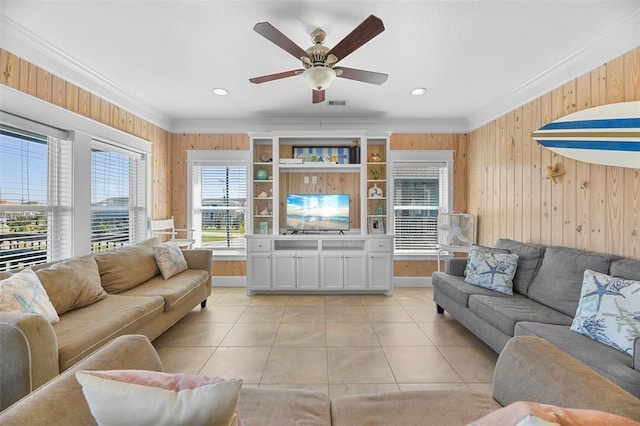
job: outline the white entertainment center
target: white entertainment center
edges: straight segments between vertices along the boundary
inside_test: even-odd
[[[327,132],[308,133],[269,132],[250,134],[252,163],[250,192],[249,196],[251,213],[247,225],[247,291],[249,295],[264,293],[375,293],[392,294],[393,254],[393,236],[389,226],[389,213],[392,209],[391,199],[387,198],[389,134],[358,132],[343,133]],[[296,195],[349,194],[348,220],[347,214],[326,220],[318,228],[293,230],[291,212],[287,213],[288,201],[287,196],[293,194],[294,199]]]

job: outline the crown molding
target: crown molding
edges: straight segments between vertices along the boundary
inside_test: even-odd
[[[332,119],[212,119],[190,120],[174,120],[171,130],[174,133],[234,133],[257,132],[286,131],[341,131],[357,129],[367,129],[367,131],[375,131],[399,133],[467,133],[467,123],[462,119],[351,119]]]
[[[149,122],[166,130],[171,127],[172,118],[144,100],[134,95],[101,74],[91,69],[65,52],[6,16],[0,12],[0,25],[1,29],[0,47],[82,88],[117,106],[129,111]]]
[[[466,123],[469,131],[477,129],[483,125],[537,98],[567,82],[582,75],[623,54],[635,48],[640,46],[640,9],[634,13],[594,38],[589,42],[573,53],[527,81],[492,101],[467,118]]]

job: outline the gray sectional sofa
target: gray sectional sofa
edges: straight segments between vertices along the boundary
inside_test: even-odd
[[[0,313],[0,411],[74,365],[118,336],[129,334],[141,334],[152,340],[159,336],[200,303],[202,307],[211,293],[211,253],[207,250],[182,250],[188,268],[167,280],[163,279],[155,259],[153,248],[159,240],[151,239],[136,245],[98,254],[85,256],[32,267],[38,276],[61,320],[53,325],[43,315],[15,313]],[[6,278],[11,273],[1,272],[0,279]]]
[[[468,284],[464,280],[464,273],[467,260],[463,258],[447,259],[445,272],[434,272],[433,277],[433,296],[439,313],[447,312],[499,354],[511,337],[523,335],[537,336],[546,339],[640,399],[640,338],[636,339],[632,356],[573,331],[570,327],[578,305],[585,269],[640,282],[640,262],[609,255],[562,247],[548,247],[500,238],[494,246],[519,255],[517,270],[513,280],[514,294],[508,295]]]
[[[309,426],[350,425],[384,426],[389,425],[465,425],[517,401],[527,401],[569,408],[596,410],[640,421],[640,400],[631,395],[544,340],[535,337],[523,336],[511,340],[497,359],[493,384],[493,396],[467,389],[397,392],[344,396],[331,399],[325,393],[294,389],[281,389],[245,387],[240,392],[237,408],[238,416],[245,426],[260,425],[305,425]],[[90,356],[0,414],[0,424],[5,426],[22,425],[91,425],[95,422],[75,375],[77,370],[140,369],[162,371],[162,364],[153,347],[144,336],[130,335],[117,338]],[[516,424],[517,421],[488,422],[483,424]],[[601,424],[611,423],[611,418],[605,415]],[[593,412],[583,414],[594,423]]]

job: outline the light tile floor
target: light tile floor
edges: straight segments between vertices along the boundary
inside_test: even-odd
[[[206,309],[196,308],[183,319],[153,342],[167,371],[244,379],[244,386],[300,388],[327,392],[332,397],[349,394],[400,390],[468,388],[490,393],[493,373],[497,355],[450,316],[436,314],[431,288],[396,288],[393,296],[367,295],[270,295],[246,296],[244,288],[214,288]]]

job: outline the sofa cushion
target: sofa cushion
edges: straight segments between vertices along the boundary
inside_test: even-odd
[[[607,274],[611,261],[616,257],[608,255],[561,247],[548,247],[546,251],[540,268],[529,288],[527,296],[532,299],[572,317],[575,315],[581,290],[584,271],[588,269]]]
[[[376,426],[399,425],[462,425],[467,424],[501,407],[489,394],[460,389],[455,390],[391,392],[365,395],[352,395],[335,398],[331,405],[331,416],[333,425],[359,425]]]
[[[35,270],[58,314],[61,315],[68,311],[86,306],[101,300],[107,295],[101,284],[100,276],[97,264],[92,255],[88,255],[52,264],[48,267]]]
[[[58,323],[59,317],[44,288],[36,275],[31,269],[27,268],[0,281],[0,312],[23,313],[29,313],[42,315],[51,323]]]
[[[632,369],[632,358],[627,354],[582,335],[571,331],[569,326],[547,324],[532,322],[518,322],[515,328],[515,335],[529,335],[541,337],[568,353],[635,396],[640,398],[640,372]]]
[[[519,256],[517,269],[514,276],[513,281],[514,292],[521,294],[526,296],[529,287],[533,279],[541,266],[546,247],[542,245],[527,243],[523,243],[508,239],[499,239],[496,243],[496,248],[504,249]]]
[[[168,242],[154,247],[154,255],[162,276],[165,280],[170,278],[188,268],[187,262],[179,246],[171,242]]]
[[[579,333],[633,356],[633,347],[635,339],[640,337],[640,281],[626,280],[591,271],[585,270],[581,296],[576,314],[571,326],[571,330]]]
[[[581,409],[573,409],[525,401],[518,401],[503,408],[495,411],[471,423],[471,426],[517,425],[566,425],[597,426],[607,425],[610,426],[633,426],[638,424],[635,421],[619,416],[601,411]]]
[[[470,251],[467,267],[465,282],[484,288],[509,295],[513,294],[513,278],[515,274],[518,263],[518,255],[509,253],[501,253],[481,247],[473,246]]]
[[[508,295],[490,290],[484,288],[469,284],[464,281],[464,277],[450,275],[440,272],[434,272],[432,276],[432,283],[435,290],[444,294],[462,306],[467,307],[469,296],[474,295],[492,295],[496,297],[509,297]]]
[[[294,389],[242,388],[237,408],[238,415],[245,425],[294,425],[317,426],[331,426],[330,400],[326,392],[319,392]]]
[[[556,324],[571,325],[572,318],[520,295],[515,295],[509,298],[478,295],[474,295],[469,298],[469,309],[479,317],[509,336],[513,336],[514,332],[515,324],[520,321],[532,321]]]
[[[157,276],[146,282],[120,294],[126,296],[162,296],[164,299],[164,311],[170,311],[181,304],[183,300],[187,299],[190,294],[197,291],[203,285],[208,285],[209,277],[206,271],[189,269],[165,281],[162,276]]]
[[[218,378],[140,370],[124,370],[90,371],[82,370],[75,373],[76,377],[81,386],[92,413],[99,424],[180,425],[203,425],[238,426],[238,417],[235,410],[243,380],[225,380]]]
[[[64,314],[64,320],[53,325],[58,341],[60,371],[64,371],[92,352],[117,336],[135,333],[143,326],[162,314],[164,306],[164,300],[161,296],[149,297],[138,297],[115,295],[109,294],[103,299],[87,307],[70,311]]]
[[[632,280],[640,281],[640,261],[636,260],[626,259],[620,259],[612,262],[610,268],[610,275],[616,277],[620,277],[625,279]]]
[[[125,291],[138,285],[152,278],[160,273],[158,266],[155,259],[153,248],[155,239],[152,239],[137,245],[130,246],[107,252],[96,254],[95,259],[98,265],[103,288],[108,293],[116,294]]]

